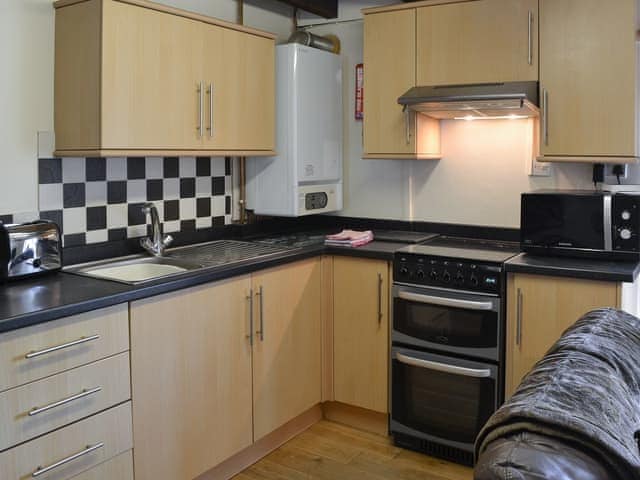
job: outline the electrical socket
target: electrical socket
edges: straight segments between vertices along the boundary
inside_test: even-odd
[[[605,164],[605,182],[608,183],[612,182],[617,184],[617,173],[619,173],[619,177],[621,180],[627,178],[628,174],[628,165],[624,164],[617,165],[611,164]]]

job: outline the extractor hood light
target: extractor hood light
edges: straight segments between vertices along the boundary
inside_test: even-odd
[[[531,117],[524,115],[520,115],[510,114],[512,115],[494,116],[476,116],[470,115],[459,117],[454,117],[453,120],[463,120],[467,121],[480,120],[511,120],[526,119]]]

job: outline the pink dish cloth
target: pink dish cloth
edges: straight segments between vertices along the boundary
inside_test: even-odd
[[[373,232],[369,230],[365,231],[343,230],[342,232],[332,235],[327,235],[325,241],[326,245],[334,246],[357,247],[370,243],[374,238]]]

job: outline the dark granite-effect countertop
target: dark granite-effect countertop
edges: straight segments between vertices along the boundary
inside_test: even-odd
[[[63,272],[26,281],[20,281],[0,286],[0,333],[41,323],[60,318],[114,305],[236,276],[324,254],[345,255],[392,261],[394,251],[407,245],[406,244],[374,241],[367,245],[358,248],[338,247],[325,247],[323,244],[301,248],[294,248],[280,254],[239,263],[194,271],[175,277],[139,285],[132,285],[80,276]]]
[[[526,253],[522,253],[505,262],[505,270],[510,273],[525,273],[597,280],[620,282],[633,282],[640,272],[640,262],[629,262],[594,260],[560,257],[536,256]]]
[[[341,247],[327,247],[321,244],[291,249],[279,254],[238,263],[189,272],[182,275],[141,285],[131,285],[79,276],[64,272],[46,277],[0,285],[0,333],[25,327],[72,315],[211,282],[313,257],[323,254],[340,255],[393,261],[394,252],[408,244],[404,243],[376,241],[357,248]],[[621,282],[633,282],[640,271],[640,263],[626,262],[609,262],[547,257],[537,257],[526,254],[521,254],[506,262],[506,271],[594,279]]]

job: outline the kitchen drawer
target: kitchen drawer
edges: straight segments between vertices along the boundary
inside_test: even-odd
[[[77,476],[73,477],[73,480],[133,480],[133,460],[132,451],[129,450],[91,469],[84,472]]]
[[[130,399],[130,376],[129,353],[125,352],[99,361],[0,393],[0,451],[106,409],[112,406]]]
[[[30,327],[0,334],[0,392],[21,385],[125,351],[129,350],[128,307],[127,303],[93,311]]]
[[[29,478],[36,474],[35,478],[42,478],[48,480],[64,480],[69,479],[125,452],[132,449],[131,402],[121,405],[36,439],[0,453],[0,470],[3,480],[21,480]],[[42,473],[38,474],[39,469]]]

